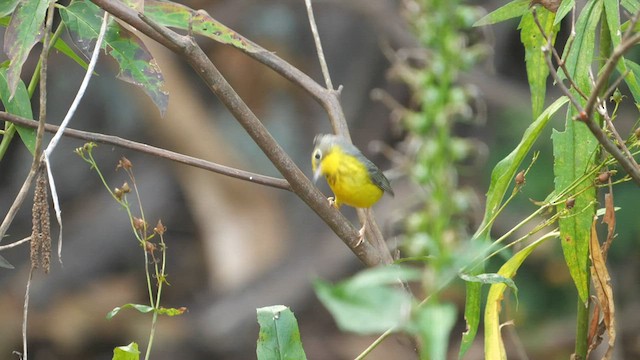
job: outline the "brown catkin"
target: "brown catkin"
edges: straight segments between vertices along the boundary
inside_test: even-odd
[[[32,214],[31,258],[31,266],[35,269],[41,267],[45,273],[49,273],[50,268],[51,246],[50,219],[47,188],[48,184],[45,165],[42,163],[38,170],[35,187]]]

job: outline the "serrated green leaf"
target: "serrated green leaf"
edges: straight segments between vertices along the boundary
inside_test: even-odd
[[[379,268],[367,269],[352,278],[334,285],[318,280],[314,283],[315,293],[332,315],[338,325],[342,330],[365,334],[381,333],[390,328],[402,325],[407,319],[408,312],[412,304],[412,298],[407,292],[397,286],[400,281],[406,281],[419,278],[420,274],[414,270],[397,266],[388,266]]]
[[[549,70],[545,59],[546,53],[542,51],[542,47],[547,46],[547,41],[542,35],[538,26],[535,22],[532,12],[528,12],[523,16],[519,26],[521,33],[521,41],[525,47],[525,59],[529,85],[531,93],[532,109],[533,118],[537,118],[544,108],[546,89],[546,81],[549,74]],[[555,14],[542,7],[537,7],[537,14],[538,20],[546,35],[551,37],[552,44],[555,43],[556,35],[559,27],[554,25]]]
[[[112,360],[138,360],[140,357],[140,352],[137,343],[133,342],[128,345],[114,348]]]
[[[45,14],[51,0],[24,0],[18,4],[14,11],[4,37],[4,51],[10,60],[10,64],[7,75],[10,93],[13,95],[20,79],[22,67],[34,45],[39,42],[43,35],[43,25]]]
[[[0,17],[4,17],[12,13],[16,7],[19,1],[20,0],[2,0],[4,1],[0,1]]]
[[[480,19],[473,25],[474,27],[488,25],[493,24],[507,20],[513,18],[521,16],[529,9],[530,5],[530,0],[514,0],[488,14]]]
[[[116,21],[110,21],[104,41],[103,46],[119,65],[119,79],[140,87],[153,101],[163,116],[166,111],[168,100],[168,94],[164,89],[164,78],[155,60],[141,40],[131,32],[122,27]],[[98,36],[101,24],[101,16],[102,10],[89,1],[76,1],[60,11],[62,19],[71,32],[75,43],[79,46],[80,50],[87,54],[93,49],[93,44]]]
[[[585,179],[574,191],[579,194],[575,198],[575,204],[566,216],[560,217],[559,224],[563,254],[581,300],[586,303],[589,294],[588,267],[587,267],[591,222],[595,212],[595,191],[592,187],[591,179]],[[572,119],[578,114],[576,108],[572,107],[567,111],[565,132],[554,131],[552,135],[554,155],[555,192],[560,193],[583,175],[593,164],[598,143],[586,126]],[[576,37],[570,52],[566,57],[568,70],[578,87],[584,92],[588,93],[591,87],[589,76],[594,55],[596,30],[603,10],[603,3],[599,1],[589,1],[583,9],[576,23]],[[558,205],[558,212],[564,211],[566,207],[564,203]]]
[[[449,340],[450,334],[456,322],[457,310],[453,304],[434,304],[428,303],[417,310],[415,315],[420,343],[420,359],[442,360],[446,360],[449,346]]]
[[[248,52],[256,52],[262,50],[252,42],[213,18],[203,10],[196,11],[186,6],[173,2],[150,0],[146,0],[144,4],[144,14],[159,24],[170,27],[187,30],[191,27],[192,32],[209,38],[221,43],[230,45]]]
[[[485,359],[506,359],[506,353],[500,332],[501,324],[499,316],[500,315],[501,303],[507,286],[504,282],[491,285],[487,298],[487,302],[485,310]],[[531,253],[536,248],[545,241],[556,236],[544,236],[513,255],[499,270],[497,274],[505,278],[513,278],[521,265],[524,261]]]
[[[260,326],[259,339],[258,337],[256,352],[258,360],[305,360],[306,356],[303,348],[296,318],[293,313],[288,307],[280,305],[257,308],[257,319]]]
[[[0,66],[0,99],[6,111],[12,114],[33,120],[33,115],[31,107],[30,98],[25,84],[19,79],[14,90],[13,98],[11,98],[11,91],[9,87],[8,72],[6,66]],[[36,131],[35,129],[28,128],[21,126],[15,126],[16,129],[23,143],[31,153],[32,155],[35,153]]]
[[[108,313],[106,317],[107,319],[111,319],[115,316],[122,310],[132,308],[142,313],[148,313],[154,311],[154,308],[150,306],[141,304],[136,304],[130,303],[124,305],[120,307],[116,307]]]
[[[575,4],[575,0],[562,0],[562,1],[556,12],[556,15],[553,24],[555,26],[559,24],[570,11],[574,8]]]

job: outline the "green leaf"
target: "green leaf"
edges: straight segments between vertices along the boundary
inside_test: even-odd
[[[209,38],[221,43],[230,45],[242,50],[249,52],[257,52],[262,50],[252,42],[224,25],[213,18],[203,10],[195,11],[188,7],[174,2],[151,0],[144,1],[144,14],[159,24],[170,27],[187,30],[191,27],[192,32]]]
[[[110,320],[111,319],[115,316],[122,310],[130,308],[132,308],[142,313],[148,313],[154,311],[154,308],[150,306],[146,305],[129,303],[124,305],[120,307],[116,307],[107,314],[106,318]]]
[[[460,278],[464,280],[464,281],[481,283],[482,284],[494,284],[503,283],[509,287],[517,296],[518,289],[512,279],[508,278],[496,273],[485,273],[476,275],[472,275],[460,273]]]
[[[128,345],[114,348],[113,356],[112,360],[138,360],[140,357],[140,352],[137,343],[133,342]]]
[[[562,1],[556,12],[556,15],[553,24],[554,26],[558,25],[567,14],[574,8],[575,4],[575,0],[562,0]]]
[[[522,18],[519,28],[521,29],[521,40],[525,48],[525,58],[528,80],[530,86],[533,118],[537,118],[542,111],[544,107],[546,88],[546,81],[549,74],[549,70],[545,59],[546,53],[542,51],[542,47],[547,46],[547,41],[542,35],[534,19],[532,12],[527,12]],[[555,14],[542,7],[537,7],[537,16],[540,24],[546,34],[550,37],[553,45],[559,26],[554,26],[554,22]]]
[[[183,307],[181,308],[168,308],[160,307],[156,312],[160,315],[164,315],[172,317],[175,316],[183,315],[187,310],[187,309]]]
[[[0,1],[0,17],[4,17],[12,13],[16,7],[19,1],[20,0],[2,0],[4,1]]]
[[[611,40],[612,47],[615,48],[621,44],[621,26],[620,24],[619,5],[617,0],[604,0],[604,6],[605,14]],[[636,103],[640,103],[640,85],[638,82],[638,73],[632,70],[624,79]],[[623,58],[617,64],[616,69],[622,74],[628,71],[628,60]]]
[[[506,354],[500,331],[501,325],[499,316],[500,314],[501,304],[507,285],[504,283],[498,283],[491,286],[487,298],[487,302],[485,310],[485,359],[506,359]],[[514,277],[519,267],[535,248],[548,239],[556,236],[543,236],[514,255],[499,269],[498,275],[510,279]]]
[[[567,209],[567,215],[560,217],[559,224],[563,254],[581,300],[586,303],[589,294],[588,267],[587,268],[591,222],[595,212],[595,191],[592,187],[592,179],[586,179],[573,190],[579,195],[575,196],[575,203],[572,209]],[[572,119],[578,114],[575,108],[571,107],[567,113],[565,131],[559,132],[555,130],[552,135],[554,152],[555,193],[561,193],[568,188],[586,172],[594,163],[598,143],[586,126]],[[602,13],[603,5],[602,1],[589,1],[583,9],[576,23],[576,37],[570,52],[566,57],[567,61],[567,68],[574,81],[583,92],[588,93],[591,87],[591,81],[589,75],[594,56],[596,29]],[[563,212],[566,208],[563,202],[558,207],[558,212]]]
[[[521,16],[529,9],[530,5],[530,0],[514,0],[488,14],[480,19],[473,25],[474,27],[488,25],[493,24],[507,20],[513,18]]]
[[[640,11],[640,2],[637,0],[621,0],[620,3],[621,6],[631,13],[634,14]]]
[[[398,286],[400,281],[408,281],[420,279],[420,274],[417,270],[398,266],[387,266],[364,270],[352,278],[334,285],[318,280],[314,283],[316,294],[335,319],[338,325],[342,330],[365,334],[381,333],[391,328],[402,325],[406,322],[412,303],[412,297],[405,290]]]
[[[7,74],[10,94],[13,95],[19,83],[22,67],[34,45],[39,42],[43,35],[43,25],[45,14],[51,0],[24,0],[16,7],[4,37],[4,51],[10,60],[10,65]]]
[[[33,115],[31,107],[30,98],[25,84],[19,79],[14,90],[13,98],[11,98],[11,91],[9,87],[8,72],[7,67],[3,65],[4,66],[0,66],[0,100],[4,106],[5,110],[9,113],[29,119],[33,119]],[[32,155],[35,153],[36,131],[37,130],[21,126],[14,126],[23,142]]]
[[[472,238],[476,241],[488,242],[491,226],[497,215],[504,196],[523,160],[548,123],[552,116],[569,101],[566,97],[560,97],[545,110],[525,131],[521,140],[514,150],[494,167],[491,176],[491,181],[487,196],[485,213],[481,225]],[[480,320],[481,302],[481,283],[467,282],[466,287],[465,318],[467,329],[463,334],[458,358],[462,358],[472,345],[475,338]],[[471,273],[472,276],[478,273]]]
[[[485,214],[481,226],[474,236],[476,238],[487,236],[489,232],[493,219],[497,214],[505,194],[525,157],[546,126],[553,115],[563,106],[568,102],[568,98],[564,97],[560,97],[545,110],[525,131],[520,142],[512,152],[499,162],[494,168],[491,175],[491,181],[487,196]]]
[[[15,267],[7,260],[4,257],[0,256],[0,268],[14,269]]]
[[[54,48],[62,53],[77,63],[81,66],[86,70],[88,67],[86,61],[76,54],[74,50],[62,39],[58,38],[54,45]]]
[[[113,20],[108,27],[106,36],[102,46],[107,49],[108,54],[116,60],[119,66],[118,78],[141,88],[153,101],[163,116],[166,111],[168,100],[168,94],[164,89],[164,78],[155,60],[140,39],[132,33],[121,26]],[[63,20],[71,32],[74,41],[84,53],[88,54],[93,48],[93,43],[97,39],[101,25],[101,16],[102,10],[89,1],[76,1],[67,7],[61,9],[60,13]]]
[[[431,304],[429,303],[418,309],[416,315],[416,320],[420,342],[420,359],[443,360],[447,359],[447,355],[449,344],[449,337],[454,325],[455,325],[457,313],[456,307],[452,304]]]
[[[256,352],[258,360],[305,360],[306,356],[303,348],[296,318],[293,313],[288,307],[280,305],[257,308],[257,319],[260,326],[260,329]]]

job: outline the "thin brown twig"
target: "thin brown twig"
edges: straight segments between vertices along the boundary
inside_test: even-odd
[[[68,128],[64,130],[64,135],[82,140],[116,146],[155,156],[190,166],[258,184],[285,190],[291,191],[291,188],[286,180],[241,170],[168,150],[137,142],[125,139],[115,136],[83,131]],[[0,111],[0,119],[27,127],[35,127],[39,124],[33,120],[26,119],[15,115]],[[51,124],[45,124],[45,131],[55,133],[59,127]]]

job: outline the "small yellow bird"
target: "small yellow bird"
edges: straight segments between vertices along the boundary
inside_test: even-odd
[[[312,154],[312,166],[314,173],[313,181],[317,181],[320,175],[324,175],[334,195],[333,204],[337,209],[343,204],[358,208],[369,208],[379,200],[385,191],[394,196],[393,191],[388,180],[380,169],[362,154],[360,150],[339,136],[326,134],[320,134],[315,137],[314,143],[315,147]],[[361,239],[364,235],[366,222],[360,231]]]

